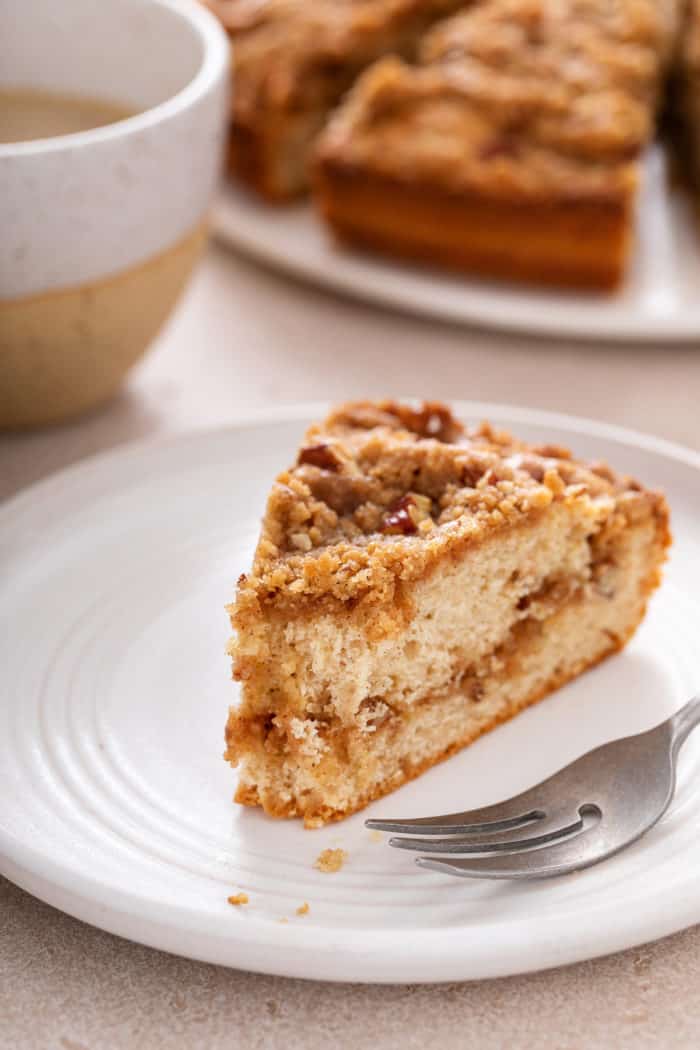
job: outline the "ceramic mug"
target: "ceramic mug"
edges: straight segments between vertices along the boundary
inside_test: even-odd
[[[215,18],[195,0],[22,0],[0,0],[0,89],[30,89],[105,100],[136,114],[113,124],[64,136],[0,145],[0,425],[8,427],[59,421],[103,402],[115,392],[128,369],[145,350],[172,309],[204,244],[207,211],[219,174],[228,113],[229,43]]]

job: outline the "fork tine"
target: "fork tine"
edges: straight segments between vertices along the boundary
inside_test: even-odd
[[[527,879],[552,877],[585,868],[620,850],[627,842],[619,837],[610,836],[602,822],[563,842],[558,842],[525,852],[450,860],[427,857],[416,858],[416,862],[420,867],[452,875],[469,878],[504,879]]]
[[[524,830],[521,825],[498,832],[484,833],[468,836],[457,836],[441,839],[403,837],[389,839],[389,846],[407,850],[429,851],[433,853],[457,853],[514,852],[534,847],[574,833],[582,829],[584,825],[583,819],[580,815],[572,816],[559,812],[526,825]]]
[[[534,788],[494,805],[467,811],[422,818],[384,819],[370,819],[365,821],[365,826],[370,829],[394,833],[408,833],[419,831],[429,835],[463,833],[467,834],[482,831],[496,831],[524,826],[545,816],[544,812],[536,805],[536,796]]]

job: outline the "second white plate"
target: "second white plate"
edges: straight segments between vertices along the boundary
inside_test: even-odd
[[[392,795],[341,823],[313,832],[232,804],[235,774],[223,761],[223,725],[236,693],[224,647],[229,629],[224,609],[240,572],[248,568],[270,479],[291,459],[304,425],[322,410],[311,406],[236,428],[185,436],[167,443],[136,446],[88,461],[30,489],[0,510],[0,872],[56,907],[121,936],[211,962],[289,976],[377,982],[450,980],[496,976],[572,962],[649,940],[700,920],[700,731],[690,738],[681,755],[677,795],[662,822],[641,841],[601,865],[571,876],[537,883],[485,883],[420,871],[404,852],[391,850],[363,827],[366,816],[427,814],[485,805],[521,791],[606,739],[649,728],[683,704],[698,687],[697,635],[700,615],[700,456],[672,446],[598,424],[486,405],[464,404],[457,411],[472,419],[491,418],[534,440],[570,443],[586,457],[606,459],[668,491],[676,540],[666,579],[634,641],[620,654]],[[319,851],[339,845],[349,853],[345,867],[333,875],[314,870]],[[226,897],[242,890],[251,903],[232,908]],[[307,901],[309,914],[295,913]]]
[[[688,198],[669,184],[663,152],[655,147],[648,154],[638,207],[635,247],[627,279],[621,289],[613,295],[561,292],[474,280],[342,248],[334,243],[308,204],[274,208],[258,202],[249,193],[231,184],[224,186],[214,211],[213,230],[223,241],[266,264],[300,278],[364,300],[439,319],[494,328],[586,339],[600,338],[645,341],[690,340],[700,338],[700,232]]]

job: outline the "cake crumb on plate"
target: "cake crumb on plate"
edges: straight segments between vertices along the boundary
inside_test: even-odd
[[[238,893],[228,897],[227,900],[230,905],[237,906],[246,904],[249,902],[249,898],[247,894],[243,892]]]
[[[310,910],[308,902],[304,902],[303,904],[299,906],[296,910],[296,915],[302,916],[308,914]]]
[[[320,871],[327,873],[333,873],[339,871],[342,867],[346,860],[348,855],[346,851],[340,848],[333,849],[329,848],[322,851],[318,857],[314,866]]]

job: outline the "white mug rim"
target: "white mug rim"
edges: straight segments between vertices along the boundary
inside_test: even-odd
[[[230,50],[228,38],[216,17],[196,0],[146,0],[150,5],[168,9],[179,16],[195,30],[203,44],[203,57],[197,71],[184,87],[162,102],[110,124],[87,130],[39,139],[0,144],[0,160],[10,157],[38,155],[69,149],[73,150],[130,135],[169,119],[186,109],[208,93],[229,62]]]

